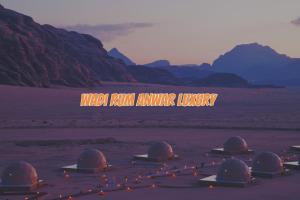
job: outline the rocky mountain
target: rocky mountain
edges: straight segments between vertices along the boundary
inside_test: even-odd
[[[161,67],[170,66],[170,62],[167,60],[158,60],[147,64],[143,64],[146,66],[151,67]]]
[[[138,65],[134,66],[127,66],[127,69],[133,76],[138,82],[147,83],[163,84],[170,85],[184,85],[184,82],[179,78],[175,76],[167,70],[159,68],[154,68],[141,65]]]
[[[136,63],[135,63],[129,58],[122,53],[116,48],[111,49],[108,53],[109,55],[109,56],[113,57],[122,61],[126,64],[124,65],[136,65]]]
[[[209,64],[203,63],[205,64],[197,65],[177,65],[179,66],[174,65],[158,67],[159,68],[164,69],[168,71],[178,78],[187,79],[191,79],[193,80],[203,78],[214,73],[211,66]]]
[[[234,74],[226,73],[214,73],[202,79],[197,80],[192,82],[191,86],[192,85],[194,86],[209,87],[236,87],[240,88],[251,87],[253,86],[246,80]]]
[[[109,56],[100,41],[92,36],[75,32],[71,32],[48,25],[41,25],[37,23],[30,17],[5,8],[1,6],[0,9],[0,84],[5,84],[31,86],[46,87],[53,85],[60,85],[80,87],[94,86],[99,85],[101,80],[110,81],[135,81],[134,77],[127,71],[123,63]]]
[[[101,81],[132,82],[137,82],[179,85],[201,86],[214,85],[220,87],[224,86],[235,87],[244,87],[247,85],[243,77],[252,83],[264,84],[295,85],[300,85],[299,73],[300,59],[295,59],[278,53],[269,47],[260,45],[255,43],[243,45],[239,45],[227,53],[221,56],[214,62],[212,66],[208,64],[179,66],[171,66],[168,60],[161,60],[150,63],[145,66],[134,66],[134,64],[130,59],[126,61],[126,56],[120,53],[117,49],[113,49],[108,53],[103,47],[102,43],[97,39],[89,35],[79,33],[56,28],[50,25],[41,25],[37,23],[30,17],[5,8],[0,5],[0,84],[21,85],[25,86],[48,87],[55,85],[60,85],[76,87],[88,87],[101,85]],[[119,57],[116,56],[117,52]]]
[[[290,81],[288,80],[293,80],[300,76],[300,64],[299,59],[294,59],[282,54],[278,53],[270,47],[261,45],[256,43],[249,44],[245,44],[239,45],[235,47],[231,50],[218,58],[214,62],[212,66],[216,72],[222,72],[233,73],[241,76],[251,82],[256,83],[271,84],[286,83]],[[298,80],[300,85],[300,79]]]

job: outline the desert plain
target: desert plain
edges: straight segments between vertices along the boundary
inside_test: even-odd
[[[103,87],[86,89],[78,88],[39,88],[4,86],[0,86],[1,99],[0,103],[0,172],[11,162],[22,160],[29,162],[36,168],[39,176],[46,184],[37,191],[48,193],[38,199],[52,200],[61,197],[90,200],[101,199],[203,199],[211,200],[242,199],[280,200],[285,199],[294,200],[299,199],[300,173],[294,170],[290,175],[268,179],[258,178],[256,183],[244,188],[216,187],[204,187],[197,184],[199,179],[208,175],[216,173],[221,162],[230,156],[216,155],[210,154],[210,150],[215,147],[221,147],[228,137],[239,135],[244,138],[256,154],[263,151],[271,151],[276,153],[286,160],[297,160],[299,155],[288,151],[290,145],[300,145],[300,88],[201,88],[139,84],[126,84],[104,83]],[[116,92],[148,92],[203,93],[207,92],[220,94],[213,107],[80,107],[80,94],[85,92],[109,93]],[[62,166],[76,163],[79,155],[85,148],[96,148],[103,151],[112,167],[109,171],[93,174],[86,174],[66,172],[59,170]],[[153,141],[165,140],[172,145],[175,152],[181,157],[177,160],[157,164],[132,161],[133,155],[146,153]],[[254,155],[235,155],[251,166]],[[1,200],[14,200],[23,199],[30,196],[23,195],[19,196],[0,196]],[[167,172],[168,176],[158,177],[154,175]],[[119,184],[125,189],[113,191]],[[190,171],[189,167],[198,167]]]

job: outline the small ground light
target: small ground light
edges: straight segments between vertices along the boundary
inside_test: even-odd
[[[194,176],[198,176],[198,173],[195,171],[193,171],[192,175]]]
[[[213,189],[215,187],[213,185],[209,185],[209,189]]]
[[[132,188],[130,187],[126,187],[126,191],[129,192],[133,191],[132,190]]]
[[[125,176],[124,178],[125,182],[128,182],[128,176]]]
[[[135,178],[135,183],[137,184],[142,182],[139,178]]]
[[[174,173],[172,173],[171,176],[172,178],[176,178],[176,174]]]
[[[98,195],[102,195],[101,196],[105,195],[105,193],[102,189],[98,194]]]

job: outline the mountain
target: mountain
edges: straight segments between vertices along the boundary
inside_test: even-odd
[[[167,60],[159,60],[146,64],[144,64],[144,66],[153,67],[159,67],[170,66],[170,62]]]
[[[0,7],[0,84],[21,85],[27,86],[48,87],[52,85],[61,85],[79,87],[98,86],[102,80],[109,81],[135,81],[132,75],[128,73],[123,63],[109,56],[100,41],[92,36],[75,32],[71,32],[48,25],[41,25],[33,21],[31,17]]]
[[[154,68],[141,65],[136,65],[134,66],[127,66],[127,69],[133,76],[138,82],[147,83],[163,84],[168,85],[184,85],[184,83],[180,79],[176,77],[171,73],[164,69],[158,68]]]
[[[208,64],[203,64],[199,66],[197,65],[178,65],[180,66],[172,65],[168,66],[156,67],[157,68],[163,69],[168,71],[174,75],[175,77],[188,80],[188,79],[193,80],[201,78],[203,78],[214,73],[210,65]]]
[[[250,44],[243,44],[237,46],[214,61],[212,67],[216,72],[220,72],[233,73],[239,75],[253,83],[266,84],[276,84],[280,81],[283,82],[287,82],[300,76],[300,67],[298,59],[291,58],[285,55],[277,53],[277,52],[268,46],[263,46],[259,44],[255,43]],[[300,79],[299,82],[300,85]]]
[[[126,64],[124,65],[136,65],[136,63],[135,63],[129,58],[122,53],[116,48],[112,48],[114,49],[111,49],[108,53],[109,56],[113,57],[122,61]]]
[[[248,87],[252,87],[252,85],[248,83],[248,81],[234,74],[226,73],[214,73],[202,79],[194,81],[192,83],[193,86],[210,87],[236,87],[241,88]]]

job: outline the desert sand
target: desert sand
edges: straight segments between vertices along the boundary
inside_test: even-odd
[[[215,174],[221,162],[229,156],[213,155],[208,152],[215,147],[221,147],[227,138],[237,135],[244,137],[250,147],[257,153],[268,150],[276,153],[286,160],[293,160],[298,159],[297,155],[287,151],[290,145],[300,145],[300,88],[266,89],[194,88],[150,85],[135,85],[107,83],[104,87],[96,89],[64,88],[53,88],[49,89],[5,86],[0,86],[1,97],[0,114],[0,158],[0,172],[9,163],[19,160],[25,160],[33,164],[39,175],[47,184],[38,191],[48,193],[40,199],[52,200],[62,196],[75,195],[81,191],[88,194],[73,197],[73,199],[184,199],[206,199],[211,200],[218,199],[276,199],[299,199],[300,173],[294,170],[291,175],[269,179],[257,179],[257,183],[244,188],[200,187],[196,182],[201,178],[211,174]],[[79,108],[80,93],[88,91],[107,92],[145,91],[162,92],[215,92],[220,94],[215,107],[195,108]],[[76,163],[78,157],[81,151],[91,147],[96,148],[102,151],[113,166],[111,170],[97,174],[65,173],[57,169],[63,166]],[[163,165],[146,164],[141,162],[132,162],[132,155],[146,153],[149,145],[158,140],[164,140],[172,144],[175,152],[179,155],[180,159],[168,162]],[[102,196],[97,193],[87,192],[97,186],[97,191],[101,188],[105,191],[125,181],[128,177],[127,190],[107,192]],[[158,172],[171,172],[171,176],[151,179],[147,177]],[[241,159],[250,166],[254,155],[234,156]],[[1,200],[8,199],[15,200],[24,199],[24,196],[0,196]],[[182,170],[185,166],[189,167],[200,166],[204,163],[204,167],[197,170]],[[106,175],[109,183],[107,188],[103,175]],[[174,169],[182,169],[181,173],[172,173]],[[141,183],[135,182],[140,177]]]

